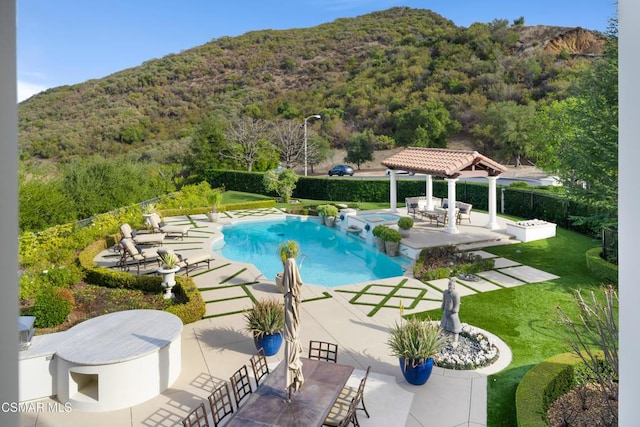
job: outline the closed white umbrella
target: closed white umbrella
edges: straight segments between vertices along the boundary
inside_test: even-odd
[[[289,401],[293,390],[297,391],[305,381],[302,372],[302,363],[300,359],[302,355],[302,346],[299,338],[301,290],[302,282],[295,259],[290,255],[285,262],[283,277],[285,308],[285,325],[284,329],[285,349],[285,360],[287,364],[285,379],[285,387],[289,389]]]

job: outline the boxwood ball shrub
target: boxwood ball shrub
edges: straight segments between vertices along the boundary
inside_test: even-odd
[[[39,328],[46,328],[58,326],[66,321],[72,309],[74,303],[74,299],[69,289],[62,288],[49,285],[42,287],[36,296],[33,308],[31,314],[36,317],[35,322],[35,326]]]
[[[413,227],[414,223],[413,219],[411,217],[405,216],[399,219],[397,223],[398,227],[404,230],[407,230]]]

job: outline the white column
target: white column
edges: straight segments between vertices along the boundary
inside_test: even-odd
[[[457,228],[455,210],[456,200],[456,184],[457,178],[446,178],[448,185],[448,226],[446,232],[450,234],[456,234],[460,232]]]
[[[433,198],[432,177],[431,175],[426,175],[426,201],[427,199],[426,210],[429,211],[433,211],[434,209],[433,202],[432,198]]]
[[[485,227],[489,229],[494,230],[499,228],[499,224],[497,222],[497,218],[496,213],[497,207],[496,188],[497,176],[490,176],[487,177],[489,185],[488,202],[489,221]]]
[[[391,170],[390,175],[390,211],[392,212],[396,212],[397,210],[397,187],[396,172],[393,170]]]

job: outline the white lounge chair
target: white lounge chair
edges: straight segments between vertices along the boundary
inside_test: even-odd
[[[208,269],[210,266],[210,262],[212,259],[210,254],[202,253],[197,253],[193,254],[190,254],[187,258],[180,254],[176,254],[180,260],[176,265],[185,269],[185,273],[188,277],[189,271],[195,269],[198,265],[206,262]],[[159,258],[158,259],[159,266],[161,263],[161,259],[164,253],[176,253],[171,249],[165,248],[161,248],[157,250]]]
[[[154,213],[148,218],[150,226],[152,227],[154,233],[164,233],[168,236],[173,235],[182,239],[187,236],[189,231],[193,226],[189,224],[185,225],[168,225],[164,224],[158,214]]]
[[[159,245],[161,246],[167,234],[161,233],[134,233],[129,224],[125,223],[120,226],[120,229],[123,239],[131,239],[134,243],[142,245]]]

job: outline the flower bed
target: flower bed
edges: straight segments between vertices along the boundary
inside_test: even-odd
[[[459,335],[457,346],[454,347],[453,334],[449,334],[447,338],[447,344],[439,353],[434,356],[436,366],[447,369],[462,370],[471,370],[491,365],[499,358],[499,351],[496,345],[488,337],[478,330],[467,324],[462,324],[462,331]]]

